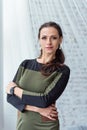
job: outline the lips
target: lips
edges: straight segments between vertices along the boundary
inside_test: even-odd
[[[54,47],[44,47],[47,49],[52,49]]]

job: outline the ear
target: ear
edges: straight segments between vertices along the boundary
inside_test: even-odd
[[[41,47],[40,39],[38,39],[38,42]]]
[[[61,36],[59,40],[60,44],[61,45],[63,38]]]

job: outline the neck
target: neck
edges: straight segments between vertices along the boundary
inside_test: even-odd
[[[45,64],[51,61],[55,58],[55,55],[51,54],[42,54],[41,58],[39,60],[40,62]]]

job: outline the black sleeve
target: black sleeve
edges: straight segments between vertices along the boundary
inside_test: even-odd
[[[7,102],[14,106],[16,108],[20,111],[23,112],[25,107],[25,103],[23,103],[23,101],[18,97],[14,95],[8,94],[7,95]],[[20,64],[20,65],[14,78],[13,81],[14,82],[18,85],[18,83],[20,79],[22,74],[23,74],[24,68],[21,66],[27,62],[27,60],[26,60],[24,61]]]
[[[8,94],[7,95],[7,102],[9,103],[19,110],[19,111],[24,112],[25,105],[22,101],[21,99],[14,95]]]

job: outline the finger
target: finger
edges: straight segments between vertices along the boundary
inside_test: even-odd
[[[47,117],[50,119],[54,121],[57,119],[52,117]]]
[[[56,111],[52,111],[51,114],[55,114],[58,115],[58,112]]]
[[[52,120],[58,120],[58,116],[56,117],[52,117]]]
[[[50,116],[54,117],[58,117],[58,112],[56,111],[52,111],[50,114]]]
[[[58,116],[58,113],[56,112],[49,114],[53,116]]]
[[[57,120],[58,118],[58,116],[54,117],[53,117],[51,114],[48,118],[52,120]]]
[[[54,114],[51,116],[54,118],[59,116],[55,114]]]
[[[52,107],[52,110],[57,111],[57,108],[56,107]]]
[[[14,86],[16,84],[13,82],[11,82],[10,85]]]
[[[17,85],[13,82],[11,82],[7,85],[10,87],[13,87]]]
[[[58,114],[50,114],[51,117],[54,118],[58,117]]]

